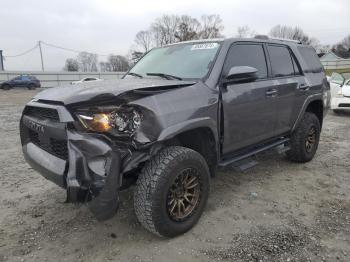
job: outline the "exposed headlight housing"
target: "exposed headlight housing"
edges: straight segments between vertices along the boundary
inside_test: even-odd
[[[132,135],[138,129],[141,124],[142,116],[139,110],[133,107],[121,107],[117,108],[105,107],[98,108],[89,110],[84,110],[77,113],[77,117],[85,129],[95,132],[110,132],[115,134],[126,135]]]

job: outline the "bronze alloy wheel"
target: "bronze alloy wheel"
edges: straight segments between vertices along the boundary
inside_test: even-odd
[[[316,143],[316,131],[315,127],[312,126],[309,131],[307,136],[306,143],[306,150],[309,154],[312,151]]]
[[[173,183],[170,187],[167,196],[167,210],[169,215],[172,220],[177,221],[184,221],[193,214],[193,212],[199,204],[201,197],[201,186],[200,184],[198,170],[194,168],[186,168],[178,174]]]

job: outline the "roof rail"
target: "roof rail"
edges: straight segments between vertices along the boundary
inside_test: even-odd
[[[302,44],[303,43],[299,40],[296,40],[284,38],[272,37],[270,37],[266,35],[257,35],[253,38],[267,40],[274,40],[286,42],[290,42],[298,44]]]

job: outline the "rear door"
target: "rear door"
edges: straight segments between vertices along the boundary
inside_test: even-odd
[[[230,48],[228,52],[221,77],[224,78],[232,67],[237,66],[250,66],[258,69],[258,74],[259,78],[253,82],[243,83],[227,84],[222,90],[222,102],[224,127],[223,134],[223,155],[265,140],[274,136],[274,131],[277,118],[276,109],[273,80],[268,79],[268,73],[265,50],[262,43],[251,43],[243,42],[233,44]]]
[[[18,87],[23,86],[22,76],[18,76],[16,77],[12,80],[13,84],[13,85]]]
[[[303,89],[308,90],[308,86],[305,81],[305,79],[301,74],[300,67],[289,47],[285,45],[271,44],[267,44],[267,48],[269,57],[271,72],[270,76],[273,80],[275,84],[274,88],[278,91],[275,100],[277,112],[277,119],[275,129],[276,135],[281,135],[290,131],[297,115],[296,107],[298,107],[296,97],[299,95],[305,95],[305,92],[297,93]]]

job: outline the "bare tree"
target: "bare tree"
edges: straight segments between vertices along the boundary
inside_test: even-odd
[[[178,16],[174,15],[164,15],[161,17],[156,19],[155,21],[151,26],[151,30],[153,31],[156,44],[156,46],[161,46],[172,43],[177,42],[177,40],[175,36],[180,20]]]
[[[153,46],[154,48],[154,39],[153,34],[151,30],[142,30],[137,33],[135,37],[135,42],[137,45],[141,50],[141,52],[148,52]]]
[[[145,52],[156,46],[161,46],[177,42],[198,39],[218,38],[222,36],[223,27],[222,20],[219,15],[203,15],[199,22],[197,19],[187,15],[177,16],[179,15],[164,15],[156,19],[151,25],[149,29],[138,32],[135,38],[136,46],[132,47],[130,53],[136,55],[133,60],[137,59]]]
[[[65,64],[64,71],[69,71],[73,72],[75,71],[79,71],[79,64],[77,60],[72,58],[67,58]]]
[[[78,55],[77,60],[79,64],[79,67],[80,71],[87,72],[94,72],[98,71],[97,69],[98,57],[96,54],[92,54],[87,52],[80,52]]]
[[[112,71],[112,67],[110,63],[108,62],[101,62],[99,63],[100,67],[100,71],[103,72],[110,72]]]
[[[197,19],[191,17],[187,15],[183,15],[179,18],[179,22],[174,36],[178,42],[185,41],[196,39],[198,39],[200,34],[201,26]]]
[[[127,59],[126,58],[126,57],[119,55],[111,55],[108,57],[108,61],[111,66],[111,71],[115,72],[122,71],[120,72],[127,71],[129,68],[129,64]]]
[[[223,23],[222,25],[222,20],[219,15],[203,15],[201,18],[201,27],[200,38],[203,39],[218,38],[223,37],[222,32],[224,28]]]
[[[252,36],[256,35],[256,32],[248,27],[247,25],[243,25],[245,26],[241,26],[237,28],[237,33],[236,37],[241,38],[254,37]]]
[[[340,51],[347,52],[345,51],[350,51],[350,35],[349,35],[346,37],[338,43],[337,44],[333,46],[333,49]]]
[[[282,25],[276,25],[270,30],[269,35],[273,37],[285,38],[294,40],[298,40],[302,43],[308,45],[310,45],[316,48],[319,44],[319,41],[315,38],[313,38],[307,35],[301,28],[297,27],[293,27]]]

